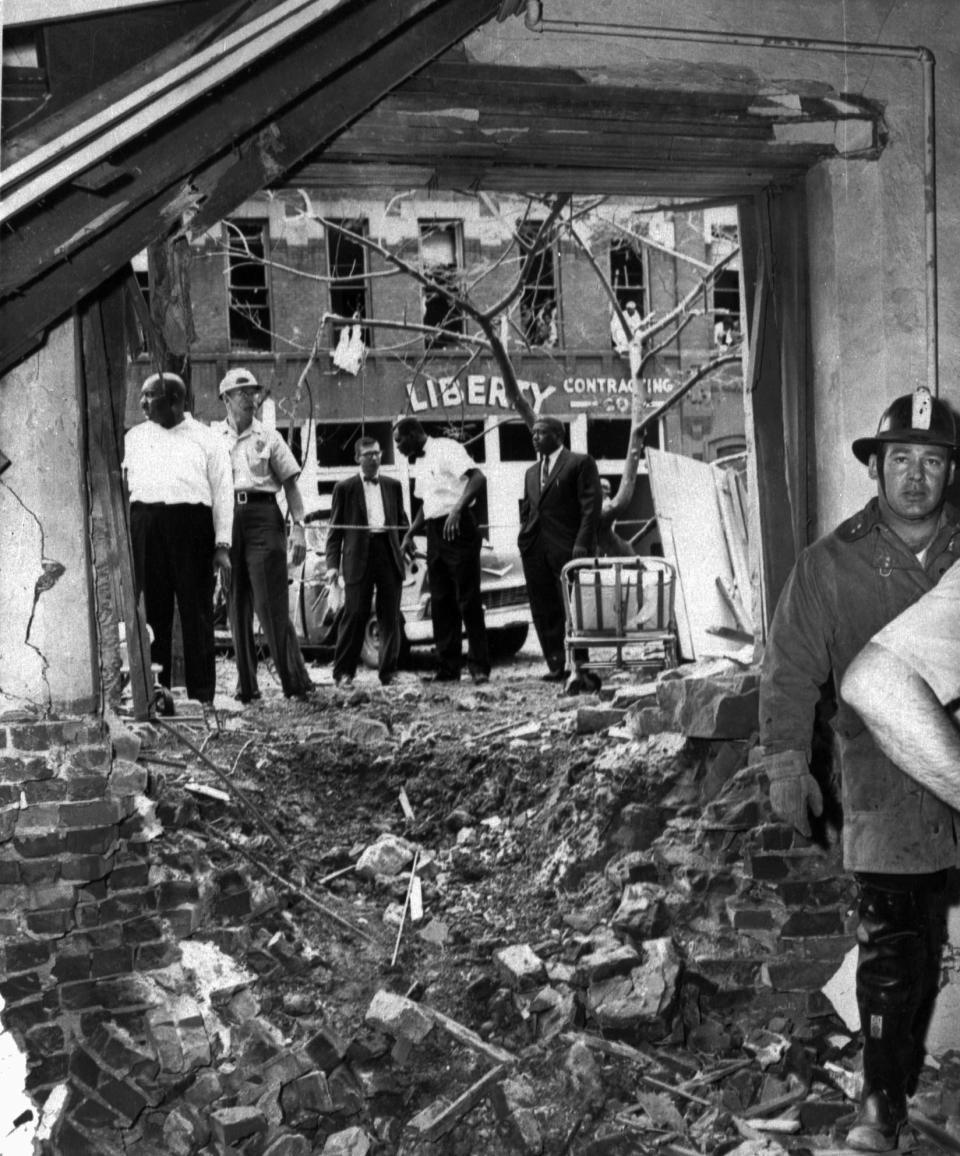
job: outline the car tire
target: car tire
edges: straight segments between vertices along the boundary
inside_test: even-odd
[[[376,670],[379,664],[379,648],[380,630],[375,616],[371,614],[366,626],[361,654],[361,661],[366,668]],[[404,666],[409,659],[410,645],[404,633],[401,639],[399,665]]]
[[[518,653],[525,643],[529,632],[529,626],[525,623],[521,623],[494,629],[488,630],[488,642],[491,658],[500,660],[512,657]]]

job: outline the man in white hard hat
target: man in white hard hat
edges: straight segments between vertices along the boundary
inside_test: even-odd
[[[256,613],[285,696],[302,698],[314,689],[288,611],[288,546],[283,517],[276,499],[282,487],[292,523],[290,562],[299,567],[305,556],[304,506],[297,482],[301,469],[295,457],[276,430],[265,427],[255,416],[261,400],[261,390],[253,373],[245,368],[231,369],[220,382],[219,393],[225,405],[226,419],[213,425],[229,452],[234,490],[234,512],[231,551],[232,579],[228,605],[238,673],[237,699],[245,704],[261,697],[257,676],[257,648],[252,625]]]

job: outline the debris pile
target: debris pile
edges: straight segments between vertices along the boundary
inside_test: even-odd
[[[749,704],[756,676],[724,670],[720,675],[631,686],[621,681],[603,699],[561,700],[530,680],[429,692],[401,679],[399,688],[332,692],[317,705],[268,700],[231,717],[213,741],[181,725],[141,751],[163,837],[149,842],[149,881],[177,942],[176,956],[129,980],[86,1028],[69,1070],[71,1136],[55,1135],[50,1152],[257,1156],[610,1153],[660,1149],[668,1156],[838,1147],[860,1091],[857,1033],[822,992],[853,944],[851,890],[832,837],[815,844],[775,820],[757,767]],[[923,1145],[960,1133],[959,1051],[926,1068],[911,1109]]]

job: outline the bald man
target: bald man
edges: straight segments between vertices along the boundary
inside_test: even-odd
[[[597,465],[590,455],[571,452],[563,446],[564,426],[556,417],[538,417],[532,428],[532,439],[539,460],[527,470],[521,509],[521,528],[518,539],[533,620],[548,669],[543,678],[549,682],[566,682],[569,673],[565,665],[565,614],[560,572],[567,562],[595,554],[602,504],[601,482]],[[592,672],[580,671],[579,684],[585,689],[597,689],[600,680]],[[576,651],[573,658],[579,663],[587,660],[587,651]]]

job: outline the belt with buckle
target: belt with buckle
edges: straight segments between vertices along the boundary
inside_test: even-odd
[[[250,490],[252,491],[239,490],[235,492],[235,498],[236,504],[242,506],[252,502],[266,502],[275,503],[276,499],[276,494],[271,492]]]

